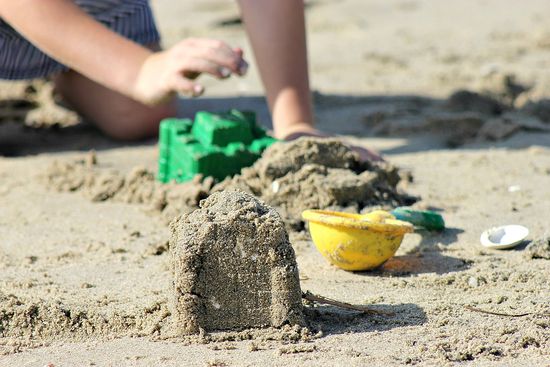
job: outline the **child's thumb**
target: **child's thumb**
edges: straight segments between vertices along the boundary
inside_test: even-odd
[[[242,57],[244,53],[243,49],[239,47],[235,47],[237,48],[233,48],[233,51],[240,57]]]
[[[180,76],[175,79],[172,87],[174,91],[180,94],[190,95],[196,97],[202,95],[204,91],[204,87],[191,81],[183,76]]]

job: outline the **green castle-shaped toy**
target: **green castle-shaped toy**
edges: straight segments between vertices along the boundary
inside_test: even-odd
[[[255,113],[246,111],[231,110],[227,113],[217,114],[201,111],[196,114],[194,123],[188,119],[169,118],[162,121],[160,125],[159,142],[159,159],[158,180],[164,183],[172,181],[181,182],[191,180],[196,174],[201,174],[205,177],[211,176],[218,180],[234,175],[240,172],[242,168],[252,165],[261,155],[263,151],[277,140],[267,135],[265,130],[257,125]]]

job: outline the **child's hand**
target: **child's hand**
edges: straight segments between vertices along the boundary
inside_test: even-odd
[[[222,41],[207,39],[187,39],[167,50],[155,53],[150,56],[143,62],[135,83],[133,97],[142,102],[149,105],[161,103],[175,93],[187,94],[193,96],[200,96],[204,91],[204,87],[192,81],[204,72],[221,79],[227,78],[232,74],[243,75],[247,72],[248,64],[243,58],[243,51],[238,48],[232,48]]]

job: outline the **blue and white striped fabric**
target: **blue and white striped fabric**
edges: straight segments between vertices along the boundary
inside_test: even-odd
[[[140,44],[147,45],[159,42],[160,38],[148,0],[73,0],[77,5],[100,22],[121,35]],[[6,79],[10,80],[42,78],[57,73],[69,70],[66,66],[49,57],[34,46],[5,22],[0,19],[0,79]]]

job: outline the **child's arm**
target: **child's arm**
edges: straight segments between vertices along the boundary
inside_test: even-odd
[[[174,92],[180,92],[196,95],[201,94],[204,88],[190,80],[201,73],[208,73],[220,78],[229,76],[230,73],[242,74],[246,64],[239,49],[232,49],[223,42],[213,40],[199,39],[185,40],[167,51],[155,53],[113,32],[89,16],[70,0],[0,0],[0,16],[27,39],[53,58],[102,85],[148,104],[159,102],[166,98]]]
[[[283,138],[295,132],[315,132],[313,125],[313,116],[309,83],[307,57],[304,15],[304,5],[302,0],[239,0],[246,29],[254,50],[272,114],[275,134],[279,138]]]

